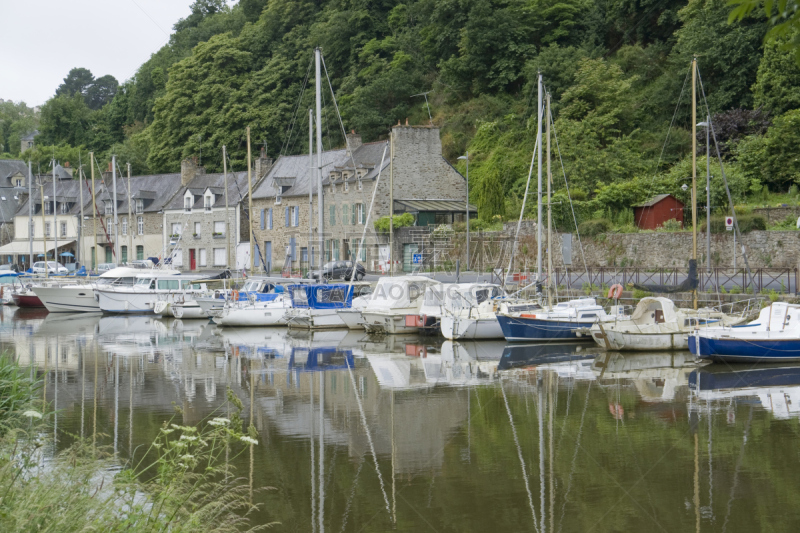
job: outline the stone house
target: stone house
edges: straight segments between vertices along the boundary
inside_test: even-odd
[[[388,236],[377,234],[372,223],[379,218],[390,214],[390,151],[388,141],[362,144],[359,135],[347,135],[352,156],[344,149],[325,151],[322,156],[323,206],[323,261],[354,259],[366,224],[365,246],[359,260],[369,270],[377,270],[389,257]],[[317,266],[319,242],[317,192],[313,177],[316,155],[311,163],[308,155],[280,156],[265,178],[254,188],[253,199],[256,226],[254,233],[259,249],[260,267],[270,269],[292,269],[304,273],[309,266],[309,234],[311,230],[311,264]],[[466,184],[464,178],[441,156],[441,144],[438,127],[393,126],[394,159],[391,171],[393,175],[393,209],[396,214],[410,211],[420,225],[447,223],[464,219],[466,208]],[[401,242],[394,253],[396,262],[407,251]],[[374,191],[375,201],[372,213],[368,213]],[[309,208],[309,187],[313,198],[313,207]]]
[[[125,176],[117,176],[117,215],[119,226],[115,229],[113,214],[113,180],[111,172],[104,172],[100,179],[95,178],[95,188],[97,204],[97,245],[100,252],[97,263],[109,262],[122,263],[164,255],[163,226],[163,209],[180,187],[181,175],[177,173],[139,176],[132,176],[129,181]],[[86,263],[91,265],[95,264],[91,193],[85,194],[84,219],[82,228],[84,237],[82,243],[86,253]],[[119,247],[115,251],[114,242],[115,233],[119,235]],[[91,184],[88,178],[84,183],[87,192],[91,190]]]
[[[20,203],[26,200],[28,192],[28,168],[26,162],[19,160],[0,160],[0,244],[6,244],[14,240],[14,218]],[[12,253],[0,259],[1,263],[13,263]]]
[[[248,190],[247,172],[228,173],[227,184],[228,208],[225,207],[225,177],[223,173],[207,174],[194,158],[182,162],[179,188],[163,210],[163,231],[162,238],[167,253],[173,254],[173,266],[189,271],[208,269],[235,268],[237,263],[244,264],[245,260],[241,258],[237,261],[237,251],[240,240],[249,239],[249,233],[242,232],[242,227],[248,227],[242,220],[247,214],[241,203]],[[256,161],[253,180],[267,172],[271,161],[263,154]]]
[[[24,153],[27,150],[33,148],[35,143],[34,140],[37,135],[38,135],[39,131],[35,131],[22,136],[21,139],[20,154]]]

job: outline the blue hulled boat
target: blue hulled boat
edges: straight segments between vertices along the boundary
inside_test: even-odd
[[[742,326],[705,328],[699,328],[689,338],[689,350],[697,357],[726,363],[787,362],[800,361],[800,305],[788,304],[784,302],[774,302],[768,307],[761,310],[758,320]]]
[[[595,298],[583,298],[560,303],[550,310],[498,313],[497,318],[506,340],[510,342],[543,341],[592,340],[590,336],[579,336],[577,330],[583,328],[590,328],[599,319],[605,319],[607,315],[602,307],[596,304]]]

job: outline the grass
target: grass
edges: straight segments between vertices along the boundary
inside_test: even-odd
[[[202,428],[165,423],[150,448],[121,467],[108,449],[93,447],[91,440],[80,441],[50,458],[45,451],[50,447],[49,416],[37,400],[39,383],[27,377],[10,357],[3,355],[0,359],[0,425],[4,433],[0,436],[0,523],[3,531],[37,532],[120,531],[153,532],[234,532],[262,530],[270,525],[251,526],[248,518],[256,509],[248,485],[236,477],[230,466],[231,458],[257,445],[256,433],[252,425],[246,435],[239,417],[242,403],[229,391],[227,400],[234,406],[233,417],[208,419]]]

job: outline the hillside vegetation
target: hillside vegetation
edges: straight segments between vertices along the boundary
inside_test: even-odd
[[[243,167],[245,155],[244,128],[250,125],[255,147],[266,146],[270,156],[306,151],[307,109],[313,105],[313,47],[321,46],[346,129],[359,131],[366,142],[386,137],[393,123],[428,124],[428,109],[420,93],[428,92],[433,123],[441,128],[445,156],[452,162],[469,150],[471,195],[485,221],[518,216],[536,137],[536,75],[540,71],[551,95],[554,121],[554,217],[562,227],[573,225],[561,162],[580,221],[606,217],[624,223],[631,218],[630,205],[664,191],[688,200],[681,187],[691,175],[690,61],[696,55],[708,108],[699,94],[698,122],[711,113],[721,145],[727,178],[736,202],[788,191],[800,174],[800,73],[792,51],[781,45],[794,39],[790,33],[763,44],[770,23],[763,13],[754,9],[737,22],[727,22],[731,9],[724,0],[638,0],[379,0],[243,0],[230,7],[221,0],[196,0],[188,16],[177,22],[171,40],[116,89],[110,102],[94,110],[91,98],[60,94],[48,101],[41,110],[38,158],[49,159],[56,144],[62,157],[77,161],[77,147],[92,149],[106,160],[113,151],[122,162],[131,162],[136,173],[178,171],[181,158],[202,155],[202,164],[211,171],[222,170],[221,147],[227,145],[234,169]],[[329,90],[325,95],[325,148],[343,144]],[[727,203],[718,162],[712,161],[712,205],[723,211]],[[699,175],[705,176],[705,130],[698,128]],[[65,115],[81,118],[79,132],[74,121],[64,120]]]

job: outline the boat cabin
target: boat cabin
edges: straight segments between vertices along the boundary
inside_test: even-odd
[[[362,296],[370,293],[370,285],[365,283],[343,284],[289,285],[288,289],[294,308],[329,309],[351,308],[353,296]]]

